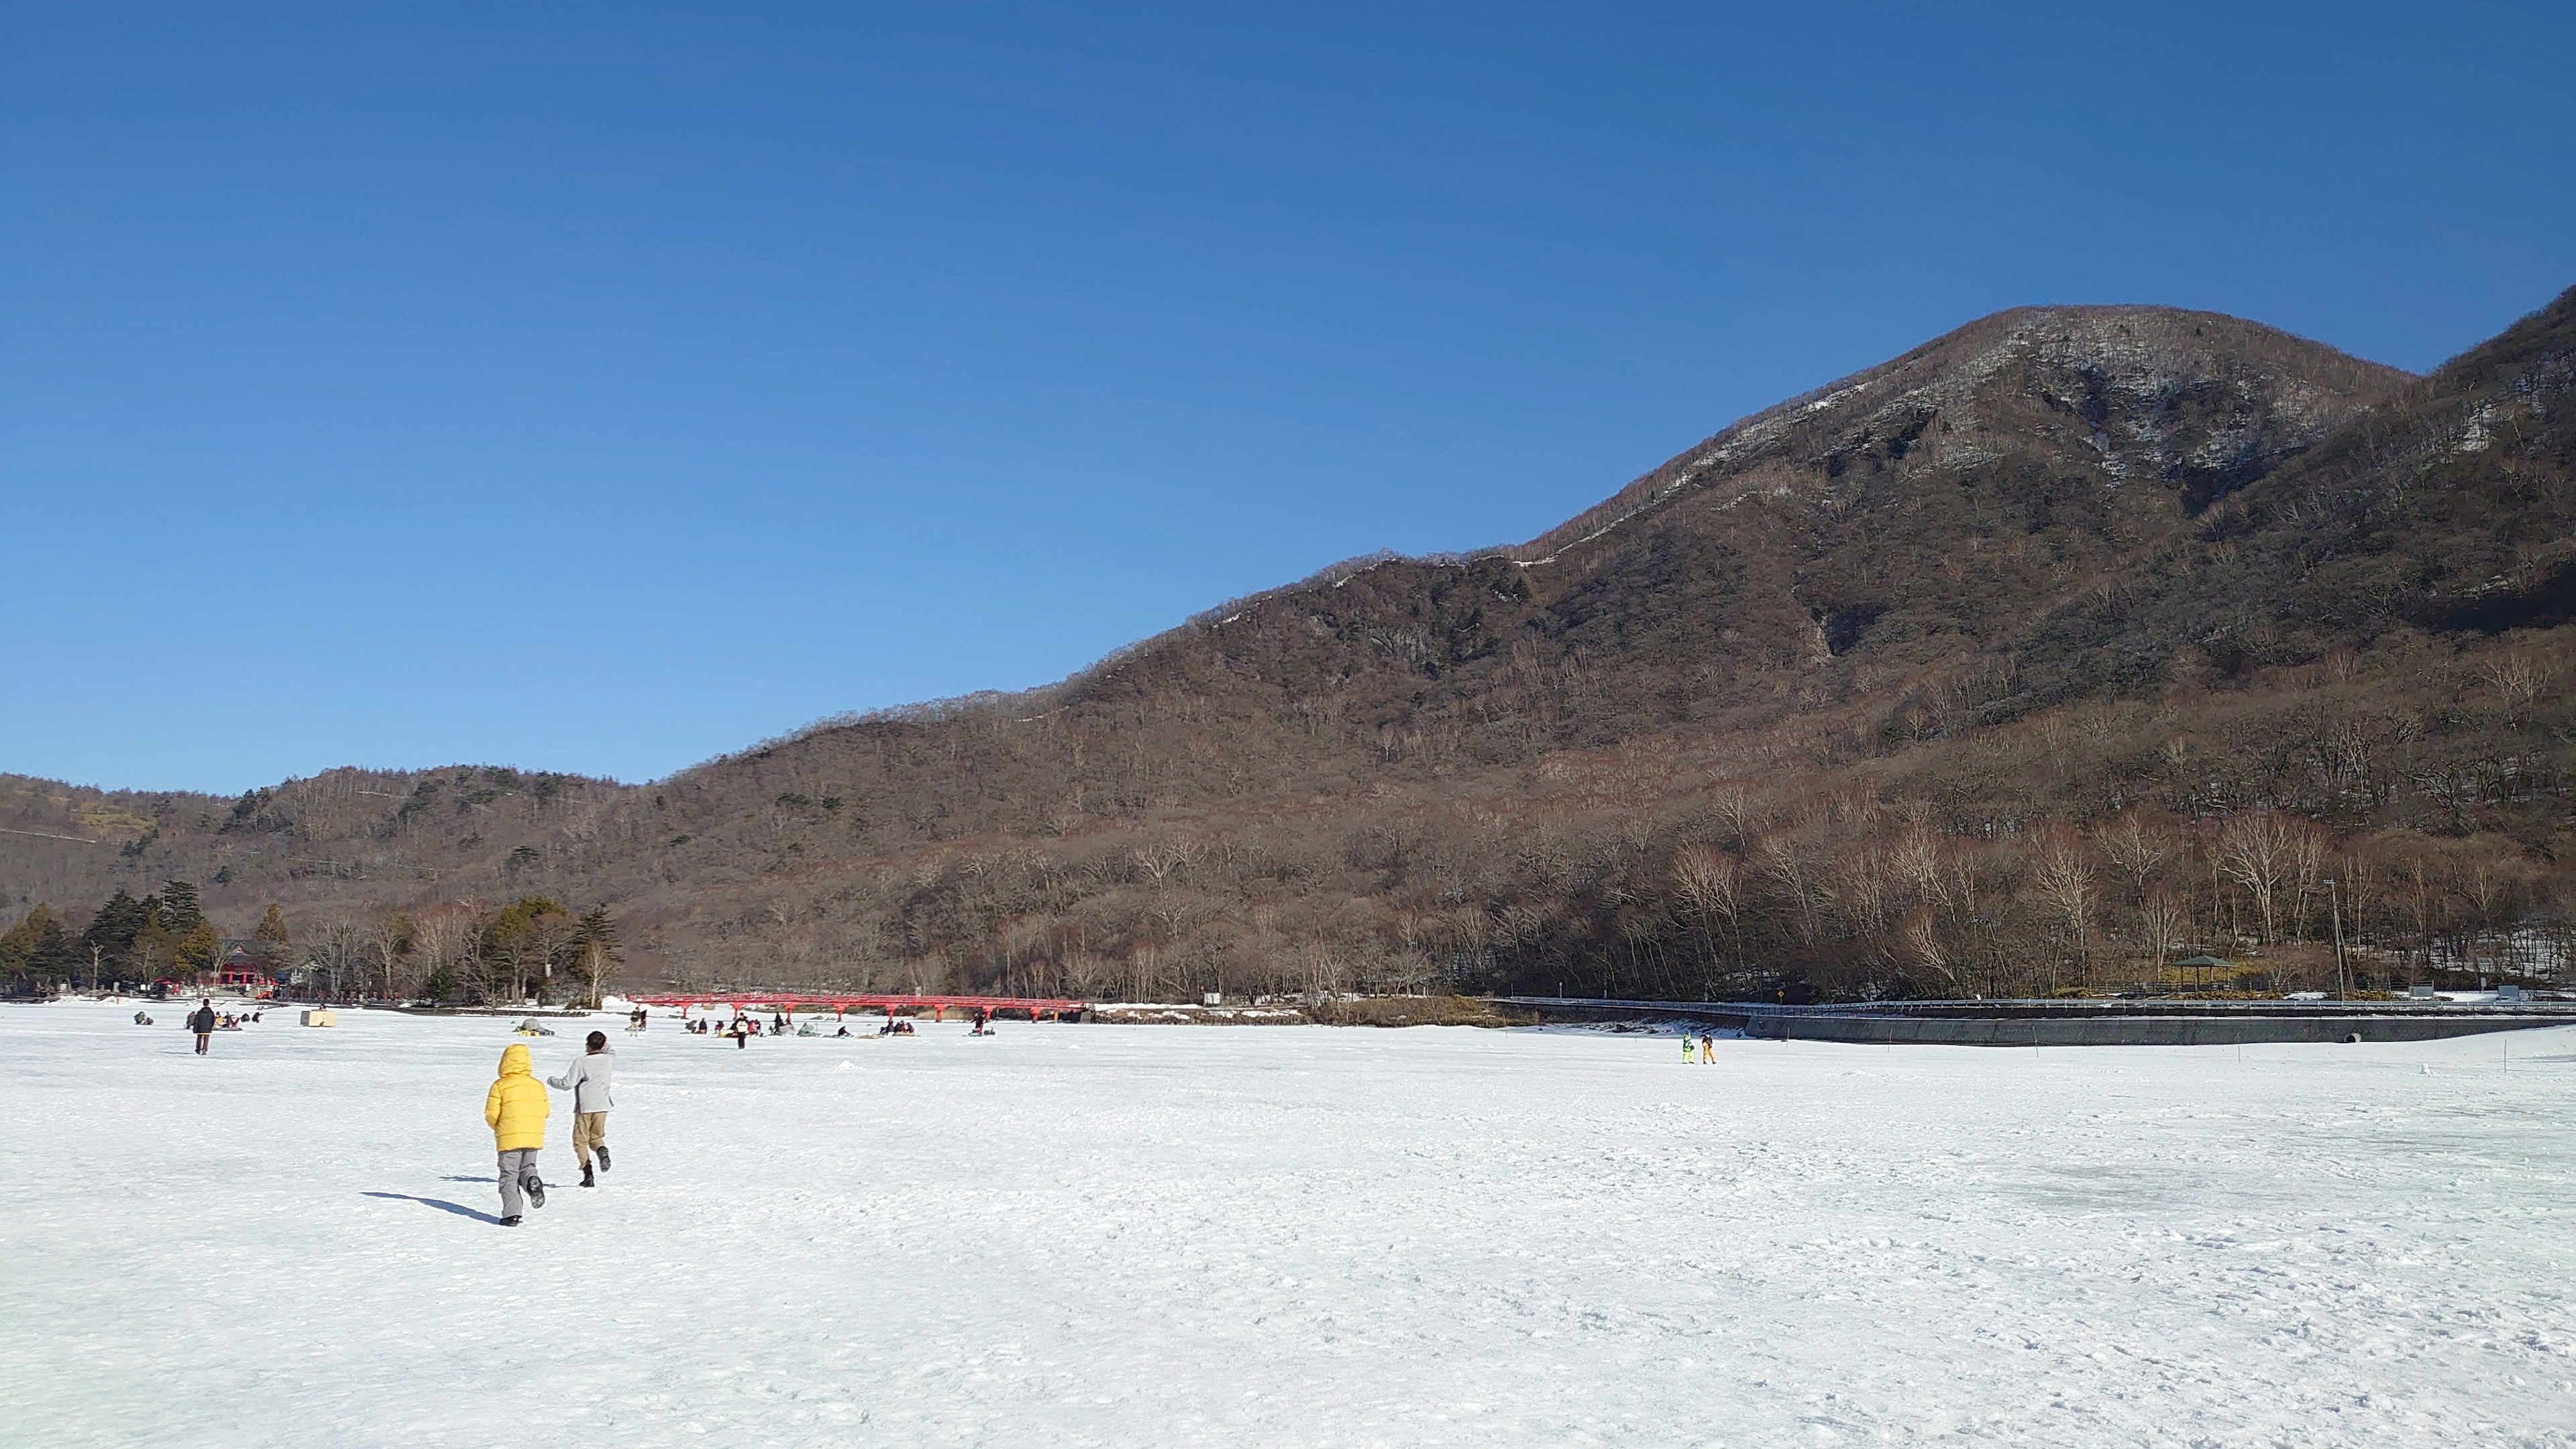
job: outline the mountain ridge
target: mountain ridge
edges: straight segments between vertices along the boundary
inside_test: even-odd
[[[107,793],[86,804],[154,822],[110,868],[74,868],[68,845],[1,836],[0,887],[25,900],[192,871],[221,912],[268,897],[321,913],[543,890],[620,907],[645,974],[1000,979],[1024,972],[1315,979],[1317,941],[1343,972],[1499,985],[1607,958],[1613,981],[1694,955],[1705,989],[1719,989],[1705,911],[1686,903],[1677,864],[1713,849],[1764,893],[1760,974],[1823,989],[1913,989],[1925,967],[1843,892],[1828,911],[1763,855],[1762,837],[1813,839],[1819,869],[1855,870],[1876,837],[1820,825],[1813,799],[1869,789],[1877,812],[1962,843],[2000,818],[1922,772],[2108,710],[2102,738],[2201,698],[2233,710],[2328,656],[2373,661],[2432,648],[2468,658],[2502,637],[2550,681],[2568,593],[2563,407],[2572,293],[2421,379],[2222,315],[2150,307],[2012,308],[1730,425],[1524,545],[1429,558],[1367,557],[1205,612],[1050,686],[823,721],[640,786],[460,766],[425,772],[330,772],[236,801]],[[2153,797],[2175,839],[2268,804],[2139,785],[2099,804]],[[0,824],[25,830],[79,803],[62,786],[0,780]],[[1549,883],[1512,837],[1537,821],[1596,859]],[[2100,821],[2094,803],[2064,798],[2030,810],[2082,835]],[[2556,847],[2491,823],[2543,876]],[[1387,860],[1367,843],[1393,832],[1412,843]],[[1759,807],[1711,804],[1726,779]]]

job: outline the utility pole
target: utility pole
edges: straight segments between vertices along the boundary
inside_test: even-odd
[[[2341,999],[2348,995],[2348,980],[2345,962],[2345,948],[2340,919],[2339,898],[2336,878],[2328,877],[2326,883],[2329,889],[2330,911],[2332,916],[2335,959],[2337,971],[2337,998]]]

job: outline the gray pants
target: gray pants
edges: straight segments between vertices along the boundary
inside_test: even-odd
[[[504,1218],[523,1216],[522,1195],[524,1181],[536,1179],[539,1149],[525,1148],[498,1152],[499,1187]]]

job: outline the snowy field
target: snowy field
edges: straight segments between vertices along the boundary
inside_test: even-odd
[[[2530,1032],[2429,1044],[2023,1051],[1724,1042],[1717,1065],[1684,1065],[1672,1038],[1584,1032],[1008,1025],[988,1041],[928,1023],[916,1039],[714,1041],[595,1017],[621,1055],[612,1172],[597,1192],[570,1187],[569,1102],[556,1094],[545,1209],[502,1231],[481,1104],[510,1023],[344,1011],[337,1030],[298,1030],[284,1012],[194,1058],[175,1003],[145,1030],[123,1005],[0,1007],[0,1441],[12,1445],[1826,1445],[1949,1439],[2044,1445],[2576,1444],[2576,1033]],[[540,1076],[563,1069],[583,1028],[534,1044]]]

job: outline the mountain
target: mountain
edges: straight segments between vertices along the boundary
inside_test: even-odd
[[[232,801],[1,780],[0,885],[15,910],[191,878],[228,929],[277,900],[300,929],[345,942],[389,908],[457,917],[532,892],[614,909],[638,980],[998,986],[1126,995],[1431,983],[1668,993],[2022,990],[2131,979],[2186,944],[2312,971],[2330,877],[2381,975],[2522,962],[2559,896],[2566,755],[2575,292],[2423,379],[2227,316],[2145,307],[2018,308],[1730,426],[1529,545],[1458,557],[1365,559],[1208,613],[1052,687],[830,721],[642,787],[470,766],[414,773],[336,771]]]

